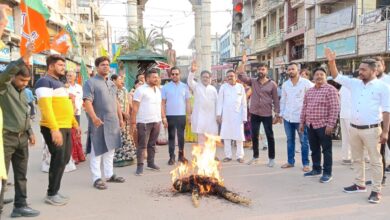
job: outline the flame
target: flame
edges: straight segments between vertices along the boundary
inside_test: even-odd
[[[222,184],[223,180],[220,175],[219,170],[220,172],[220,162],[215,160],[216,148],[216,143],[220,141],[220,136],[214,136],[206,134],[207,139],[204,145],[194,145],[192,151],[192,159],[191,163],[185,164],[181,163],[177,166],[170,173],[172,176],[172,182],[174,182],[178,179],[184,178],[189,176],[193,174],[204,176],[212,177],[218,180],[218,182]],[[200,193],[202,194],[210,191],[210,186],[204,187],[200,187]]]

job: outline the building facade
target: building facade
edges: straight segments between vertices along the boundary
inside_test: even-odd
[[[90,69],[93,65],[94,58],[100,55],[101,47],[108,51],[111,43],[109,40],[110,28],[107,22],[100,16],[98,2],[89,0],[43,0],[50,13],[50,17],[47,23],[48,30],[51,40],[63,29],[68,25],[76,36],[77,46],[69,50],[65,56],[67,60],[65,69],[78,71],[82,59]],[[20,0],[2,0],[1,4],[8,4],[12,9],[8,17],[9,23],[2,37],[3,42],[8,46],[0,52],[0,71],[4,70],[6,66],[10,61],[20,58],[20,51],[19,47],[21,38],[21,21]],[[33,77],[32,84],[46,73],[46,55],[58,52],[51,50],[38,54],[34,54],[32,62]]]

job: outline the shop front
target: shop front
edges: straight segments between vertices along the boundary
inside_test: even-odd
[[[32,85],[33,87],[38,79],[39,79],[46,74],[47,69],[46,68],[46,56],[42,54],[33,54],[33,74]]]

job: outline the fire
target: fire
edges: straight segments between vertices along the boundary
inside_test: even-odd
[[[186,164],[180,163],[175,169],[170,172],[172,176],[172,182],[175,182],[176,180],[188,177],[191,175],[196,174],[200,176],[204,176],[211,177],[217,180],[219,184],[222,184],[223,182],[219,172],[220,170],[220,162],[215,160],[216,148],[216,142],[220,141],[220,137],[206,134],[207,140],[204,145],[197,145],[193,146],[192,153],[193,158],[191,163]],[[200,187],[200,193],[202,194],[210,191],[210,185],[205,187]]]

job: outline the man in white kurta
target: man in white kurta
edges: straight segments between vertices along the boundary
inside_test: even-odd
[[[198,143],[202,144],[205,142],[206,138],[205,134],[214,135],[218,135],[218,125],[216,119],[216,110],[218,94],[216,88],[211,85],[211,73],[208,71],[202,71],[200,75],[201,83],[197,82],[194,80],[197,69],[196,63],[194,61],[192,64],[191,70],[188,76],[187,81],[188,86],[190,87],[194,94],[194,100],[193,111],[191,117],[191,125],[192,131],[198,135]]]
[[[232,155],[231,144],[232,140],[236,141],[237,150],[236,152],[237,162],[243,163],[244,161],[243,156],[244,158],[243,141],[245,140],[244,133],[244,123],[247,119],[247,107],[246,94],[243,85],[236,82],[237,78],[236,74],[233,70],[229,70],[226,75],[227,83],[223,84],[219,90],[217,110],[217,119],[220,124],[221,122],[221,130],[220,135],[224,142],[225,159],[222,161],[227,162],[232,160]]]

